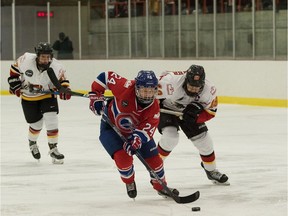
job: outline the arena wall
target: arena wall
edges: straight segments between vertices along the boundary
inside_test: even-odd
[[[219,99],[220,103],[239,104],[283,107],[287,107],[287,61],[225,61],[219,60],[215,61],[189,60],[149,60],[145,59],[143,60],[63,60],[62,63],[66,67],[68,76],[71,84],[71,88],[76,91],[89,91],[91,83],[99,73],[103,71],[112,70],[129,79],[134,79],[139,70],[153,70],[159,76],[164,70],[185,70],[192,64],[199,64],[204,66],[208,79],[214,83],[218,90]],[[1,61],[1,95],[9,95],[7,79],[9,75],[9,69],[12,61]]]

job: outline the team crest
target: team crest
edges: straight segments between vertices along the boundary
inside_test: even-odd
[[[25,73],[26,76],[31,77],[33,76],[33,71],[31,70],[26,70]]]
[[[133,114],[126,113],[124,114],[118,113],[120,114],[116,117],[115,122],[116,125],[122,133],[128,134],[132,133],[135,128],[139,123],[137,119]]]

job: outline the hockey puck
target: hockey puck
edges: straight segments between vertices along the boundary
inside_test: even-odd
[[[190,210],[195,211],[200,211],[202,209],[199,207],[192,207],[192,209]]]

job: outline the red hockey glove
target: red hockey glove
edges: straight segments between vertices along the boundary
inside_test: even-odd
[[[69,100],[71,98],[71,94],[68,92],[72,90],[68,87],[64,87],[65,89],[65,91],[60,91],[59,97],[60,95],[60,99],[65,100]]]
[[[141,148],[142,144],[142,142],[139,136],[135,134],[132,135],[132,136],[128,138],[128,141],[123,144],[123,148],[127,153],[127,154],[131,156],[135,154],[135,151]]]
[[[13,76],[15,77],[10,77],[8,78],[8,82],[10,87],[9,88],[9,92],[12,94],[17,95],[15,96],[20,97],[21,89],[21,83],[22,85],[20,78],[18,77]]]
[[[96,115],[102,115],[102,114],[104,110],[105,105],[104,100],[104,98],[102,94],[95,92],[89,92],[89,96],[90,102],[89,107],[92,112]]]
[[[200,103],[196,102],[191,102],[193,103],[188,104],[184,110],[183,111],[183,120],[189,123],[194,124],[196,122],[199,115],[203,110],[204,109],[202,105]]]

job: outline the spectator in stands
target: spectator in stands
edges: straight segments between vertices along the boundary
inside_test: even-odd
[[[117,9],[116,13],[116,17],[128,17],[128,1],[126,0],[117,0],[117,3],[119,4],[116,5]]]
[[[59,40],[55,41],[53,45],[53,49],[59,52],[57,58],[60,59],[73,59],[73,46],[72,41],[68,38],[70,37],[66,36],[63,32],[60,32],[59,35]]]
[[[159,0],[149,0],[149,7],[151,15],[155,16],[159,15],[159,6],[160,8],[159,4]]]

